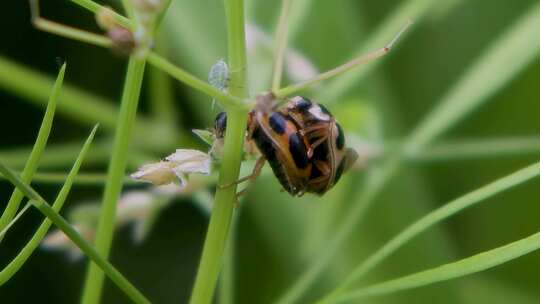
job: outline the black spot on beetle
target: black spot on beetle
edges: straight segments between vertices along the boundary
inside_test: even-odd
[[[289,136],[289,149],[292,156],[297,167],[301,169],[306,168],[308,164],[308,158],[306,149],[305,145],[298,133],[294,133]]]
[[[276,161],[276,152],[271,140],[268,138],[264,132],[261,132],[260,128],[257,127],[253,132],[252,137],[254,140],[257,146],[260,151],[270,163],[274,161]]]
[[[215,119],[214,125],[214,129],[216,133],[216,136],[219,138],[223,137],[226,129],[227,121],[227,117],[226,112],[221,112],[219,113],[218,113]]]
[[[311,106],[312,106],[312,102],[308,99],[304,97],[301,97],[301,101],[300,99],[296,104],[296,108],[297,106],[298,111],[303,112],[304,112],[308,111]]]
[[[277,112],[273,112],[269,118],[269,124],[272,129],[278,134],[284,134],[286,127],[286,121],[282,114]]]
[[[345,144],[345,138],[344,133],[341,127],[337,122],[336,124],[338,131],[338,135],[336,139],[336,145],[339,150],[342,150]]]
[[[341,177],[343,173],[346,162],[344,158],[340,163],[337,169],[336,170],[334,181],[333,183],[334,185],[337,184],[337,183]]]

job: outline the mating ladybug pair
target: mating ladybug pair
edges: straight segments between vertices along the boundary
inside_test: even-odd
[[[294,196],[301,196],[306,192],[322,195],[338,182],[342,174],[350,168],[359,157],[353,149],[345,147],[345,137],[342,129],[335,119],[325,107],[298,95],[279,108],[273,94],[257,96],[257,103],[255,107],[249,114],[246,140],[254,142],[261,154],[251,174],[238,180],[234,184],[249,180],[254,180],[260,173],[265,162],[268,161],[275,175],[285,190]],[[215,122],[214,130],[216,138],[223,138],[226,125],[226,113],[222,112],[217,115]]]

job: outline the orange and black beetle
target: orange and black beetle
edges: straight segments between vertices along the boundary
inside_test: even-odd
[[[277,109],[273,94],[266,94],[258,97],[256,107],[249,114],[247,140],[252,140],[256,145],[262,156],[258,160],[251,175],[240,179],[236,183],[255,178],[259,175],[265,161],[268,161],[275,175],[285,190],[294,196],[300,196],[307,192],[314,193],[321,195],[331,188],[340,178],[343,172],[348,169],[357,158],[356,153],[351,149],[345,149],[345,141],[342,129],[332,116],[325,108],[302,97],[294,97],[284,106]],[[215,121],[214,129],[217,137],[223,136],[226,125],[226,113],[219,113]]]
[[[345,147],[345,137],[342,128],[329,111],[323,105],[313,102],[305,97],[295,96],[286,104],[284,112],[296,122],[303,134],[308,140],[310,145],[308,153],[310,161],[313,165],[307,192],[313,192],[322,195],[336,184],[344,173],[352,166],[357,159],[358,155],[355,150]]]

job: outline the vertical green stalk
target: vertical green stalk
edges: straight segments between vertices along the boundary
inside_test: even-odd
[[[130,57],[124,86],[119,118],[117,125],[106,185],[104,193],[103,203],[101,207],[101,213],[96,235],[95,245],[98,253],[105,258],[108,257],[113,235],[117,201],[122,188],[128,154],[128,149],[136,116],[137,108],[144,72],[146,60],[135,55]],[[82,298],[81,303],[90,304],[99,303],[104,277],[102,270],[96,264],[91,263],[89,267]]]
[[[211,303],[219,274],[229,230],[234,206],[236,199],[236,186],[222,188],[218,187],[203,250],[197,275],[190,300],[190,304],[207,304]],[[225,0],[225,6],[227,19],[228,41],[228,59],[231,72],[230,95],[243,98],[248,96],[246,78],[246,62],[244,6],[243,0]],[[243,153],[243,144],[247,121],[247,110],[233,107],[227,107],[227,125],[222,163],[219,178],[219,185],[229,184],[237,180]]]

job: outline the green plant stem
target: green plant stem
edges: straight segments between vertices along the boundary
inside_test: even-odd
[[[359,66],[370,62],[376,60],[376,59],[385,55],[391,50],[393,46],[400,37],[409,27],[412,23],[410,20],[394,37],[391,41],[384,46],[376,50],[360,56],[335,68],[320,74],[310,79],[286,87],[273,92],[277,98],[282,98],[296,93],[314,85],[322,81],[330,79],[347,72]]]
[[[247,109],[249,105],[244,100],[244,99],[234,95],[225,93],[215,88],[208,83],[201,80],[176,66],[164,58],[150,51],[147,58],[149,63],[167,73],[173,77],[195,89],[209,96],[217,99],[225,106],[231,108],[242,108]],[[231,82],[235,79],[234,74],[240,74],[240,72],[232,73],[231,78]],[[229,62],[232,71],[232,63]],[[233,86],[231,86],[231,93]]]
[[[88,0],[69,0],[72,2],[94,13],[98,13],[105,8],[101,5],[95,2]],[[135,27],[132,21],[125,17],[113,11],[113,17],[115,21],[116,22],[120,25],[126,28],[130,29],[134,29]]]
[[[32,238],[17,255],[0,273],[0,286],[9,280],[24,264],[37,247],[46,234],[52,223],[47,217],[41,224],[34,234]],[[53,204],[52,208],[55,212],[59,212],[63,205],[69,193],[80,168],[92,142],[97,129],[96,125],[85,142],[76,160],[65,181],[65,182]]]
[[[107,37],[71,27],[58,23],[40,18],[36,18],[38,19],[33,20],[35,27],[43,31],[62,36],[71,39],[98,46],[107,48],[111,47],[112,43],[111,39]]]
[[[490,250],[450,263],[420,272],[355,290],[345,294],[332,303],[356,303],[359,299],[393,293],[403,290],[411,289],[461,277],[483,271],[497,266],[518,258],[532,252],[540,249],[540,231],[527,237],[494,249]]]
[[[190,301],[191,304],[211,304],[221,266],[230,227],[233,210],[236,199],[236,185],[228,187],[218,187],[215,197],[214,204],[207,232],[201,259],[198,270]],[[239,72],[231,73],[231,95],[243,98],[247,97],[246,57],[244,5],[243,0],[226,0],[225,5],[227,19],[228,41],[228,62],[231,70]],[[244,106],[239,109],[227,108],[227,127],[226,131],[223,156],[218,185],[230,184],[238,179],[243,150],[243,144],[247,120],[247,110]]]
[[[357,266],[332,292],[317,303],[332,303],[344,293],[346,289],[358,280],[363,277],[387,258],[412,239],[433,226],[464,210],[484,201],[502,192],[524,183],[540,175],[540,163],[536,163],[497,180],[491,183],[458,198],[429,213],[405,229]]]
[[[230,236],[227,242],[224,256],[223,267],[221,274],[219,278],[218,303],[221,304],[235,304],[235,283],[234,285],[235,277],[234,273],[235,267],[236,237],[239,214],[238,210],[233,216],[230,232]]]
[[[282,0],[281,8],[281,12],[279,18],[274,43],[275,43],[274,60],[273,75],[271,88],[272,92],[276,92],[280,88],[283,71],[283,64],[285,52],[287,45],[287,39],[288,19],[290,4],[290,0]]]
[[[97,229],[95,241],[97,252],[105,258],[108,257],[113,235],[117,201],[122,188],[127,160],[129,146],[132,135],[132,131],[135,121],[139,97],[146,63],[145,58],[140,58],[136,56],[131,56],[129,60],[121,104],[117,131],[115,136],[103,201],[100,212],[100,217]],[[88,304],[96,304],[99,302],[103,284],[103,273],[99,267],[94,263],[90,263],[81,303]]]
[[[358,45],[352,54],[363,54],[377,48],[380,48],[395,31],[398,28],[407,20],[412,20],[416,23],[420,23],[424,17],[428,17],[431,9],[437,6],[438,1],[430,0],[409,0],[400,2],[399,6],[395,7],[392,11],[368,37],[359,41]],[[372,63],[345,75],[326,84],[319,100],[323,100],[325,104],[329,104],[340,101],[343,95],[363,81],[366,76],[375,68],[382,63],[382,60],[377,60]]]
[[[77,245],[90,259],[96,263],[119,288],[124,291],[131,300],[136,303],[150,303],[150,301],[143,296],[122,274],[95,250],[80,234],[33,189],[10,170],[2,163],[0,163],[0,172],[23,193],[30,199],[30,203],[46,216],[49,219],[61,230],[67,235],[69,239]]]
[[[52,126],[58,98],[65,74],[66,65],[64,63],[59,72],[50,95],[47,107],[38,134],[37,138],[22,173],[21,177],[24,182],[29,183],[32,179],[32,177],[38,166],[42,154],[46,146],[47,142]],[[15,215],[20,205],[23,195],[18,189],[15,189],[12,194],[2,215],[0,218],[0,231],[6,227]],[[0,236],[0,241],[3,239]]]

